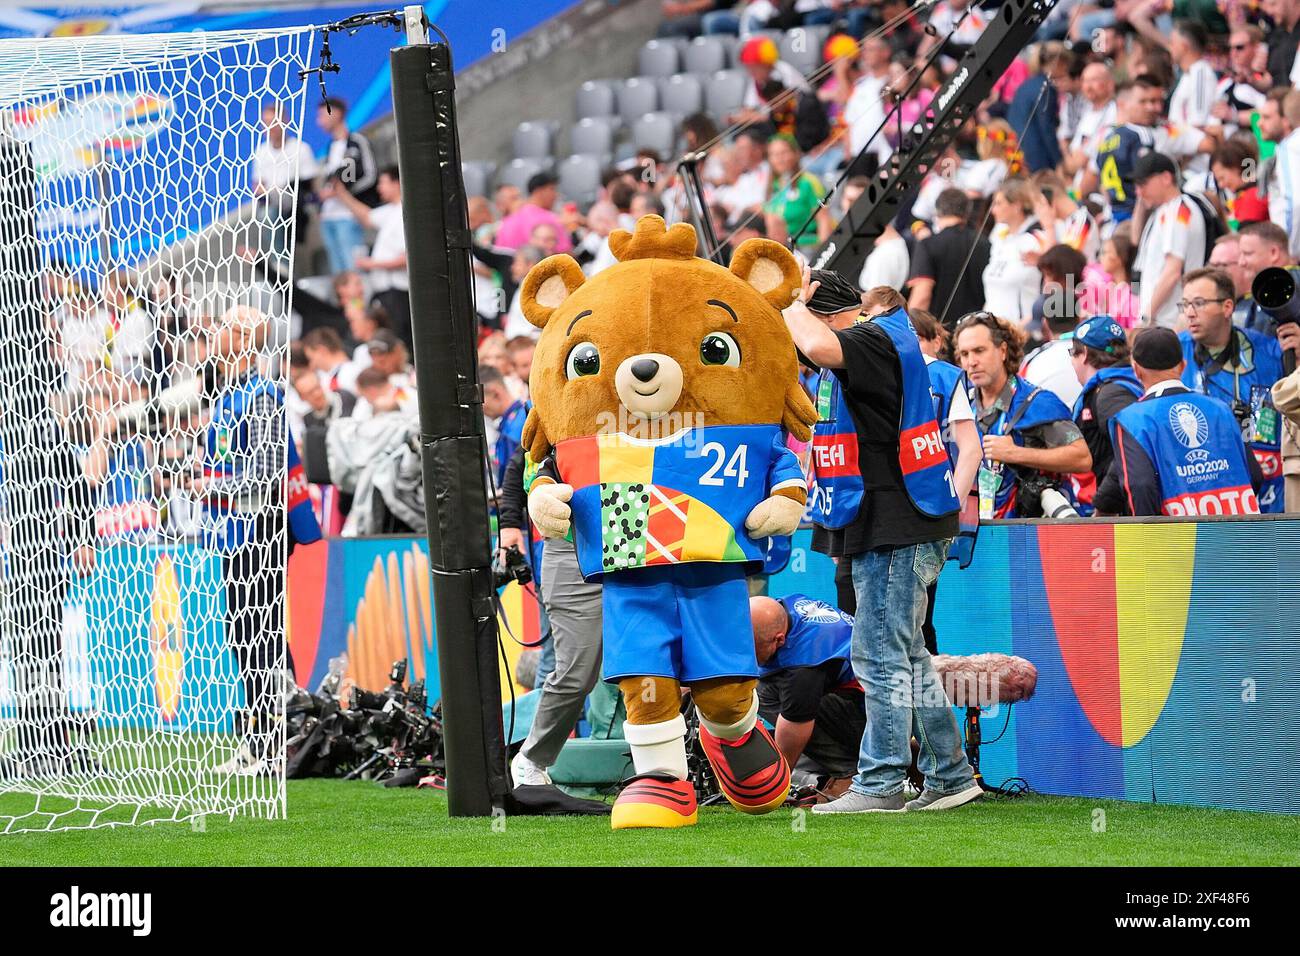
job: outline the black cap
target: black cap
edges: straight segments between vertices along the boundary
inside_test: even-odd
[[[1176,368],[1183,360],[1183,353],[1179,337],[1171,329],[1160,327],[1143,329],[1136,337],[1132,350],[1132,361],[1134,365],[1153,371],[1166,371]]]
[[[811,273],[811,280],[821,283],[806,303],[808,309],[823,315],[831,315],[854,308],[861,308],[861,291],[852,281],[833,271],[814,269]]]
[[[1140,184],[1158,173],[1169,173],[1177,184],[1179,173],[1179,169],[1175,161],[1168,156],[1160,152],[1153,150],[1142,154],[1136,161],[1133,168],[1132,177],[1133,181]]]
[[[558,178],[552,173],[545,171],[541,171],[530,177],[527,182],[527,192],[531,193],[548,186],[554,185],[558,183]]]

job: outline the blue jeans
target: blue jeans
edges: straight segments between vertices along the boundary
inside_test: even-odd
[[[950,541],[943,540],[861,553],[852,557],[852,576],[858,604],[852,635],[852,662],[856,678],[865,690],[867,721],[852,789],[874,796],[890,796],[902,791],[911,756],[910,739],[915,735],[920,745],[918,764],[928,790],[942,794],[960,791],[971,784],[974,774],[964,755],[958,724],[925,647],[922,632],[929,585],[935,581],[944,563]]]
[[[350,217],[346,219],[322,219],[319,224],[331,271],[334,275],[353,269],[355,249],[365,245],[365,235],[360,223],[355,219]]]

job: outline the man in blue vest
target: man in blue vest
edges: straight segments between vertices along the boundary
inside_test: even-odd
[[[1092,457],[1092,472],[1074,476],[1074,494],[1080,514],[1097,513],[1113,515],[1122,513],[1123,496],[1115,480],[1107,481],[1113,458],[1108,425],[1113,417],[1140,397],[1143,390],[1132,370],[1127,332],[1109,316],[1099,315],[1085,321],[1076,330],[1071,342],[1071,354],[1075,372],[1083,388],[1072,408],[1073,419],[1083,436]]]
[[[905,309],[900,308],[844,329],[832,329],[823,318],[852,308],[848,301],[822,302],[817,296],[821,284],[805,269],[802,293],[783,313],[796,346],[811,363],[833,372],[829,395],[819,395],[819,410],[835,416],[814,429],[813,463],[818,499],[810,498],[827,533],[820,548],[850,566],[857,603],[851,650],[854,673],[866,694],[867,723],[854,782],[840,798],[813,808],[818,814],[944,810],[976,800],[982,792],[962,751],[960,733],[922,640],[928,586],[937,579],[958,526],[958,506],[948,456],[936,418],[925,361]],[[925,743],[919,761],[926,785],[921,797],[906,803],[903,796],[914,724]],[[857,499],[848,508],[845,495]]]
[[[1228,406],[1241,428],[1242,435],[1262,471],[1265,482],[1259,493],[1259,507],[1262,514],[1284,512],[1284,480],[1281,456],[1281,417],[1271,398],[1271,386],[1283,376],[1282,351],[1277,338],[1249,329],[1240,329],[1233,326],[1234,292],[1231,277],[1219,269],[1199,269],[1185,275],[1180,310],[1189,327],[1180,334],[1183,360],[1187,363],[1181,379],[1191,390],[1216,399]]]
[[[1189,390],[1180,378],[1184,370],[1183,350],[1175,333],[1164,328],[1151,328],[1141,331],[1133,346],[1133,369],[1144,389],[1142,399],[1119,412],[1110,425],[1115,454],[1115,469],[1124,492],[1128,513],[1135,516],[1165,515],[1182,517],[1259,514],[1255,488],[1259,479],[1257,467],[1252,476],[1251,459],[1242,440],[1241,431],[1230,409],[1218,400]]]
[[[865,730],[866,716],[863,690],[854,677],[851,658],[852,615],[822,602],[798,593],[778,599],[756,596],[749,601],[759,670],[759,715],[775,727],[775,743],[793,769],[804,755],[832,778],[832,783],[822,791],[836,798],[846,790],[857,767],[858,750]]]
[[[954,335],[955,353],[969,383],[968,392],[982,438],[985,461],[976,478],[981,520],[1042,516],[1039,498],[1043,485],[1062,482],[1062,476],[1088,471],[1093,464],[1087,445],[1068,408],[1054,393],[1034,386],[1016,374],[1022,357],[1024,334],[1014,324],[985,312],[974,312],[960,319]],[[1021,495],[1022,483],[1031,491]]]
[[[244,735],[232,758],[216,769],[218,773],[252,775],[274,771],[276,734],[273,725],[282,679],[279,650],[284,645],[289,668],[284,611],[284,534],[288,533],[290,546],[320,539],[320,531],[309,502],[306,477],[286,428],[283,391],[278,383],[260,372],[267,331],[267,318],[252,307],[238,306],[226,311],[213,331],[209,361],[214,361],[221,385],[204,439],[202,476],[192,481],[191,490],[201,498],[205,512],[204,544],[220,554],[226,595],[226,638],[239,664],[244,693],[245,719]]]

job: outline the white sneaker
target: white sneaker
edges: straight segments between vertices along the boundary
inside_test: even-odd
[[[248,745],[247,740],[242,740],[234,753],[228,760],[213,768],[212,772],[219,775],[232,775],[241,773],[251,766],[258,762]]]
[[[515,786],[530,785],[550,785],[552,781],[546,769],[533,763],[520,751],[513,759],[510,766],[513,781]]]

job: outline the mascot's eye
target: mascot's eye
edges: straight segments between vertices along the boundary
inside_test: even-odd
[[[701,360],[706,365],[724,365],[738,368],[741,358],[739,346],[729,334],[721,332],[715,332],[707,335],[702,341],[700,347]]]
[[[598,350],[591,343],[583,342],[574,347],[569,354],[566,364],[566,376],[569,381],[578,377],[596,375],[600,370],[600,358]]]

